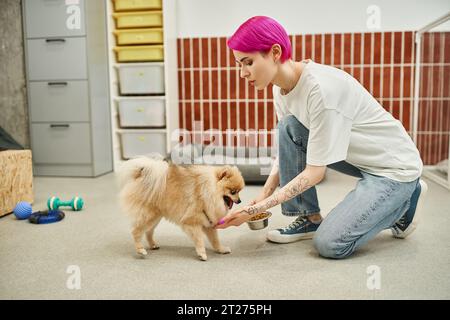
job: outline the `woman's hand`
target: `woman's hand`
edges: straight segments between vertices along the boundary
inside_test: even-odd
[[[246,222],[251,219],[251,215],[248,214],[248,206],[246,206],[242,208],[227,214],[224,218],[223,217],[215,227],[217,229],[222,229],[226,228],[230,226],[238,226],[245,222]]]

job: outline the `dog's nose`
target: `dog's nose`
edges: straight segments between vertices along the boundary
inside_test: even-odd
[[[239,197],[237,201],[235,201],[236,204],[240,204],[241,203],[241,199],[240,201]]]

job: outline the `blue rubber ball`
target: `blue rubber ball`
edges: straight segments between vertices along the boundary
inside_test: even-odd
[[[32,208],[30,203],[23,201],[20,202],[18,202],[13,211],[17,219],[21,220],[26,219],[28,219],[32,213]]]

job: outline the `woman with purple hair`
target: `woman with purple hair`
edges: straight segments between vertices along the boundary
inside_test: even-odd
[[[278,157],[259,196],[248,205],[227,215],[216,228],[223,228],[240,225],[250,219],[253,214],[260,213],[281,203],[283,215],[298,217],[286,227],[269,231],[267,237],[271,242],[286,243],[313,238],[314,245],[321,256],[338,259],[347,257],[383,230],[390,228],[395,238],[404,238],[415,230],[419,209],[428,186],[420,179],[423,165],[419,152],[402,124],[383,108],[373,96],[353,77],[340,69],[316,63],[310,60],[294,61],[291,57],[291,45],[285,29],[274,19],[263,16],[255,16],[244,22],[227,42],[240,68],[240,75],[259,90],[273,83],[273,97],[278,120]],[[315,186],[324,178],[327,167],[359,179],[356,186],[326,217],[322,218]]]

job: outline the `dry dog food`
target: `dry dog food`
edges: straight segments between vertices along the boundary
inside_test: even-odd
[[[268,213],[264,212],[257,214],[250,219],[250,221],[254,221],[264,219],[268,217],[269,215]]]

